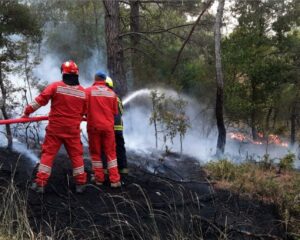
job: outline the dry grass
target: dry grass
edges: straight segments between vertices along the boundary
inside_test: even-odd
[[[206,167],[209,176],[213,179],[217,181],[216,187],[233,191],[238,194],[246,195],[254,199],[258,199],[267,203],[271,203],[276,204],[279,213],[285,226],[286,234],[290,236],[296,237],[296,239],[300,239],[300,173],[287,167],[284,171],[280,171],[274,165],[266,167],[265,163],[259,164],[252,163],[234,164],[227,160],[220,160],[220,161],[208,163]]]
[[[187,219],[188,211],[188,206],[178,209],[172,198],[167,198],[165,201],[168,211],[155,209],[152,203],[144,190],[137,184],[135,184],[136,191],[142,196],[141,201],[137,202],[129,198],[129,196],[113,195],[104,192],[99,199],[104,204],[113,204],[113,211],[102,213],[103,217],[107,217],[109,221],[109,225],[103,226],[95,224],[90,213],[86,212],[86,216],[85,221],[89,223],[89,227],[85,229],[87,236],[83,239],[135,239],[139,240],[178,239],[204,239],[198,229],[192,229],[194,215],[189,217],[191,219]],[[20,191],[16,186],[12,177],[11,181],[0,188],[0,202],[1,206],[0,213],[0,240],[48,240],[53,239],[60,240],[73,240],[77,239],[78,229],[68,227],[61,229],[57,228],[56,223],[44,222],[44,227],[41,228],[39,232],[34,232],[30,224],[28,213],[27,191]],[[183,189],[179,189],[168,182],[164,182],[173,192],[177,194]],[[158,226],[162,222],[167,223],[165,230],[167,232],[161,232]],[[198,211],[200,212],[200,203],[198,198],[194,197],[194,205],[199,207]],[[182,197],[180,205],[185,206],[185,199]],[[191,224],[188,231],[186,230],[187,221]],[[42,229],[46,227],[48,229],[46,234]],[[125,208],[128,213],[123,213]],[[107,238],[108,234],[112,238]],[[70,196],[71,199],[75,196]]]

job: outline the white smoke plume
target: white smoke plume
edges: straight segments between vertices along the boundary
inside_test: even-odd
[[[30,159],[32,160],[33,165],[34,165],[39,162],[39,158],[36,156],[34,152],[33,153],[30,149],[26,149],[28,148],[22,143],[16,139],[14,139],[13,142],[13,150],[18,152],[24,155]]]
[[[155,148],[155,144],[154,127],[150,125],[151,108],[150,97],[151,90],[156,90],[161,93],[164,93],[166,97],[178,97],[178,93],[172,90],[158,88],[156,89],[141,89],[125,97],[123,102],[125,107],[125,112],[123,117],[124,123],[124,133],[127,147],[131,149],[146,151]],[[211,110],[207,109],[186,96],[182,95],[181,98],[188,102],[186,109],[186,114],[189,118],[191,127],[187,132],[183,144],[183,153],[196,157],[200,160],[209,160],[215,151],[214,143],[216,138],[215,134],[215,130],[213,127],[210,119],[212,115]],[[180,151],[180,144],[179,137],[174,139],[174,144],[168,143],[168,147],[173,151],[178,152]],[[159,150],[164,150],[164,143],[162,137],[159,137]],[[143,105],[138,103],[143,102]]]
[[[123,117],[124,123],[124,131],[126,146],[130,149],[137,151],[152,152],[155,147],[154,127],[150,125],[151,108],[151,103],[150,94],[152,89],[165,94],[166,97],[175,97],[179,95],[175,91],[159,88],[151,89],[145,88],[134,92],[125,97],[123,101],[125,108],[125,112]],[[181,98],[188,102],[186,109],[186,114],[190,121],[191,128],[187,132],[183,144],[183,150],[185,154],[195,157],[202,162],[206,162],[215,158],[217,138],[217,131],[214,116],[214,110],[207,108],[189,97],[182,95]],[[227,142],[225,152],[225,156],[238,162],[247,159],[260,160],[265,153],[269,154],[272,159],[278,159],[291,151],[297,155],[297,148],[291,149],[284,147],[269,145],[257,145],[249,143],[241,143],[227,138]],[[174,144],[168,144],[172,151],[179,152],[180,148],[179,136],[174,140]],[[159,138],[159,150],[164,150],[164,146],[163,139]],[[299,166],[299,161],[297,161],[296,166]]]
[[[59,58],[54,55],[50,54],[46,55],[45,56],[40,63],[34,68],[33,72],[35,76],[39,79],[48,83],[51,83],[56,81],[61,80],[61,76],[60,69],[61,63],[59,59]]]

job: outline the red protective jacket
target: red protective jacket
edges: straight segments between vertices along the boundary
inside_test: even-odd
[[[87,120],[87,126],[88,130],[97,130],[101,131],[106,130],[114,130],[114,116],[118,114],[118,105],[117,96],[111,89],[106,86],[104,81],[97,81],[90,87],[86,89],[87,99],[88,103]]]
[[[49,132],[57,133],[62,132],[71,134],[80,131],[79,128],[83,115],[86,114],[87,108],[87,104],[85,91],[83,87],[79,85],[75,86],[70,86],[61,81],[58,82],[55,82],[47,86],[44,90],[39,96],[35,98],[35,101],[26,107],[24,114],[28,115],[37,110],[39,107],[44,106],[51,100],[51,109],[49,115],[49,124],[47,128]]]

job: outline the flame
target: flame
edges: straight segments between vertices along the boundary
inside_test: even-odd
[[[237,140],[240,141],[245,141],[247,139],[246,136],[241,133],[231,133],[233,132],[229,133],[231,139]]]
[[[288,147],[288,143],[287,142],[283,142],[278,135],[270,134],[268,137],[268,139],[269,143],[276,144],[274,145],[279,145],[284,147]]]
[[[266,139],[263,133],[258,133],[259,140],[253,141],[250,137],[245,135],[245,134],[238,132],[230,132],[229,135],[230,138],[241,142],[249,142],[253,144],[259,145],[266,144],[272,144],[284,147],[288,147],[288,143],[281,140],[279,136],[274,134],[272,134],[268,135],[267,140]]]

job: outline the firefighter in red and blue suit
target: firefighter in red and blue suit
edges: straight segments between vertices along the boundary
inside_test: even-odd
[[[115,145],[114,122],[114,118],[118,113],[118,105],[117,96],[111,89],[107,87],[105,82],[106,74],[99,70],[95,75],[95,81],[93,85],[86,89],[88,103],[87,120],[87,129],[89,141],[89,148],[92,161],[92,167],[94,174],[96,185],[102,185],[105,180],[102,158],[102,152],[104,153],[107,159],[107,166],[109,177],[111,187],[120,187],[121,185],[117,161]]]

